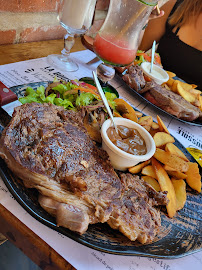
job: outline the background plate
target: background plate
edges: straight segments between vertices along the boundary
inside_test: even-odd
[[[24,188],[22,181],[12,174],[12,173],[7,167],[4,161],[0,158],[0,174],[6,185],[14,197],[22,206],[28,212],[39,221],[58,232],[63,234],[84,245],[103,252],[122,255],[134,255],[164,258],[178,258],[198,251],[202,249],[202,195],[196,193],[192,190],[187,191],[187,200],[183,209],[177,213],[176,217],[172,219],[168,218],[164,212],[164,208],[162,208],[162,226],[158,235],[153,243],[148,245],[143,245],[137,242],[132,242],[124,236],[118,231],[112,229],[106,224],[100,224],[90,225],[88,230],[85,234],[81,236],[65,228],[56,226],[55,219],[44,210],[40,206],[37,200],[38,194],[36,190]],[[25,88],[29,86],[35,89],[42,84],[46,86],[48,82],[40,82],[11,88],[19,97],[24,95]],[[0,132],[4,129],[5,125],[9,122],[10,118],[1,108],[0,113]],[[176,145],[183,151],[190,161],[195,162],[192,157],[180,143],[176,140]]]
[[[189,121],[177,118],[177,117],[165,111],[159,107],[155,105],[146,99],[143,95],[139,93],[128,85],[122,78],[123,75],[119,73],[116,72],[116,76],[118,76],[121,80],[123,85],[127,86],[136,96],[141,97],[139,98],[145,101],[145,102],[149,104],[154,108],[155,108],[157,112],[160,111],[172,117],[177,120],[187,124],[198,126],[202,126],[202,122],[197,120],[191,121]],[[175,77],[176,79],[180,80],[179,78]]]

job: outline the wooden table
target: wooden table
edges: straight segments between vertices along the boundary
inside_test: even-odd
[[[66,270],[75,269],[62,257],[45,242],[34,233],[26,226],[5,208],[0,204],[0,232],[4,234],[9,240],[21,250],[33,261],[42,269],[49,270],[65,269]],[[53,40],[49,41],[36,42],[10,45],[0,45],[0,65],[22,61],[36,58],[45,57],[50,54],[55,54],[60,53],[63,47],[63,40]],[[85,49],[82,44],[79,38],[77,38],[74,46],[72,52],[83,50]]]

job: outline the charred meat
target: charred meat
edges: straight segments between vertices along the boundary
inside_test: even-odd
[[[19,177],[23,180],[24,185],[28,188],[36,188],[39,192],[39,203],[47,212],[56,217],[58,226],[63,226],[81,234],[85,232],[90,224],[107,222],[113,229],[118,229],[132,241],[137,239],[142,243],[146,243],[151,242],[158,231],[160,226],[160,215],[158,211],[153,205],[167,204],[166,194],[154,190],[143,181],[128,174],[117,175],[110,163],[106,152],[97,146],[88,134],[83,124],[83,119],[80,112],[69,111],[51,104],[44,104],[32,103],[23,105],[15,109],[11,122],[3,132],[0,142],[0,155],[6,162],[9,168]]]

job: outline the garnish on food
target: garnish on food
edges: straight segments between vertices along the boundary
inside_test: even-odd
[[[98,92],[96,87],[85,82],[76,80],[72,80],[68,82],[53,81],[55,82],[49,84],[47,88],[43,86],[38,87],[36,90],[30,87],[27,88],[25,97],[19,98],[19,99],[22,104],[35,102],[40,103],[50,103],[58,106],[62,106],[66,109],[73,110],[77,110],[79,107],[91,105],[96,105],[101,99]],[[106,92],[106,96],[109,102],[111,107],[114,108],[114,104],[113,100],[117,97],[115,93]]]

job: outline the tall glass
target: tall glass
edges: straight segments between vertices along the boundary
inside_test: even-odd
[[[95,8],[96,0],[60,0],[60,7],[58,15],[58,19],[60,22],[61,26],[65,28],[67,32],[64,38],[64,47],[60,55],[48,55],[48,62],[52,65],[64,71],[74,71],[78,70],[78,64],[71,60],[70,55],[70,51],[74,44],[76,36],[84,34],[91,26]]]
[[[97,55],[104,63],[109,64],[115,66],[125,66],[131,64],[135,58],[137,50],[140,42],[141,32],[149,17],[153,9],[153,7],[157,5],[158,0],[110,0],[110,3],[107,16],[101,28],[95,38],[93,45],[94,51]]]

